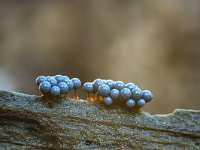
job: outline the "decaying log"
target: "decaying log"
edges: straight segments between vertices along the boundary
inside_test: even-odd
[[[200,145],[200,111],[190,110],[175,110],[172,114],[160,115],[151,115],[145,112],[134,113],[118,107],[107,107],[102,104],[88,102],[83,100],[66,100],[60,99],[50,107],[47,101],[38,96],[22,94],[3,90],[0,93],[0,149],[81,149],[167,149],[199,149]]]

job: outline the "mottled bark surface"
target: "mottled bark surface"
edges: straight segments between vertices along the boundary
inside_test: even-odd
[[[47,100],[41,98],[37,96],[29,95],[6,91],[0,91],[0,149],[199,149],[200,145],[200,111],[190,110],[175,110],[172,114],[160,115],[151,115],[145,112],[134,113],[118,107],[107,107],[102,104],[88,102],[83,100],[76,101],[74,100],[59,100],[51,107],[48,105]]]

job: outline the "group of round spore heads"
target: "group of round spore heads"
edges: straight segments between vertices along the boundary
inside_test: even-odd
[[[119,103],[117,102],[124,103],[128,108],[142,107],[153,99],[153,94],[148,90],[143,90],[143,91],[136,85],[132,83],[129,83],[125,84],[121,81],[117,81],[100,79],[97,79],[93,81],[95,82],[87,82],[83,85],[83,89],[90,95],[91,93],[95,93],[95,97],[100,97],[99,99],[103,98],[103,102],[107,105],[111,105],[114,103]]]
[[[138,108],[143,107],[146,103],[150,102],[153,98],[153,94],[148,90],[144,90],[142,91],[140,87],[132,83],[129,83],[125,84],[125,83],[121,81],[117,81],[100,79],[97,79],[92,82],[88,82],[84,83],[83,88],[83,89],[87,94],[87,100],[93,102],[102,102],[106,104],[107,105],[111,105],[115,103],[122,103],[128,107],[131,108],[140,107]],[[55,97],[60,96],[64,96],[67,98],[69,98],[68,94],[71,90],[75,90],[74,99],[78,100],[79,98],[77,93],[77,89],[81,88],[81,83],[80,79],[76,78],[71,79],[67,76],[57,75],[55,76],[41,76],[37,77],[36,82],[38,86],[41,93],[45,96],[53,96]]]
[[[81,86],[81,81],[77,78],[73,78],[71,79],[67,76],[58,75],[54,76],[41,76],[37,77],[36,82],[36,83],[38,86],[41,93],[46,96],[47,95],[56,96],[67,95],[70,91],[74,89],[76,95],[76,90],[80,88]]]

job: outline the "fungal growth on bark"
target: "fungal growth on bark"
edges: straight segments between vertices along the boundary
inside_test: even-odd
[[[121,81],[117,81],[101,79],[97,79],[92,82],[88,82],[84,83],[82,88],[86,93],[87,95],[86,100],[90,102],[104,103],[105,105],[109,105],[126,106],[128,110],[129,109],[132,109],[133,111],[137,111],[147,103],[151,101],[153,98],[153,94],[148,90],[143,90],[142,92],[141,88],[133,83],[129,83],[125,84]],[[72,99],[79,100],[79,98],[77,90],[81,88],[82,84],[81,85],[81,80],[77,78],[73,78],[71,79],[67,76],[57,75],[55,76],[39,76],[36,80],[36,84],[38,85],[39,89],[43,96],[47,97],[45,98],[51,97],[49,98],[54,97],[60,98],[64,97],[69,100],[68,92],[73,89],[75,90],[74,98]]]

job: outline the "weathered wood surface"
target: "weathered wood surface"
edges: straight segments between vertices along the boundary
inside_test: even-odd
[[[92,103],[82,100],[77,101],[73,100],[59,100],[53,107],[49,107],[48,103],[37,96],[36,96],[4,91],[0,91],[0,149],[167,149],[199,149],[200,145],[200,111],[190,110],[175,110],[173,114],[159,115],[153,115],[143,112],[135,113],[127,111],[118,107],[107,107],[102,104]]]

